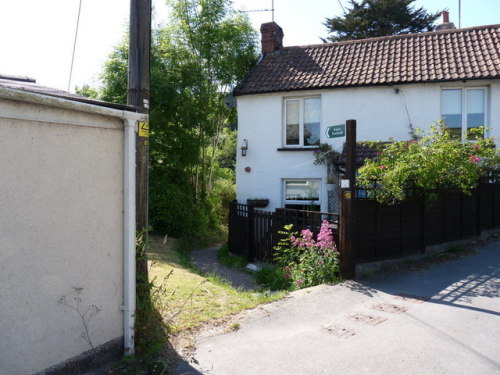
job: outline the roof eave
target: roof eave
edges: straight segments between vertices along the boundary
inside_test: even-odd
[[[422,84],[446,82],[452,82],[472,80],[485,80],[500,79],[500,73],[499,75],[486,77],[463,77],[451,79],[442,79],[419,81],[398,81],[382,83],[361,84],[345,85],[317,86],[301,88],[296,88],[284,90],[283,89],[271,90],[262,90],[250,92],[238,92],[234,91],[234,96],[243,96],[265,94],[269,94],[283,92],[311,91],[314,90],[329,90],[345,88],[377,87],[386,86],[390,86],[406,84]]]

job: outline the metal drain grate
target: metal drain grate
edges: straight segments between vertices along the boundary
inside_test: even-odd
[[[342,338],[348,338],[353,336],[357,333],[355,331],[345,327],[338,324],[329,324],[331,325],[327,325],[323,326],[323,329],[329,333]]]
[[[368,324],[374,326],[379,324],[387,320],[386,318],[370,315],[359,313],[355,313],[348,316],[347,317],[348,319]]]
[[[387,303],[380,303],[380,304],[372,306],[373,309],[384,312],[396,314],[406,312],[407,308],[405,307],[394,305]]]

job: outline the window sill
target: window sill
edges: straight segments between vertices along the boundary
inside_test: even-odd
[[[284,147],[280,148],[277,148],[277,151],[312,151],[319,150],[319,147]]]

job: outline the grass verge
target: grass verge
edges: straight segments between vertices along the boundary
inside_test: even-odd
[[[286,293],[271,293],[267,291],[244,291],[234,288],[226,282],[215,275],[202,275],[194,270],[189,259],[190,245],[184,241],[170,239],[164,244],[161,238],[154,238],[149,248],[149,256],[151,260],[150,279],[160,283],[170,274],[162,300],[165,306],[164,320],[168,323],[173,334],[181,331],[194,329],[206,322],[269,302],[282,298]]]

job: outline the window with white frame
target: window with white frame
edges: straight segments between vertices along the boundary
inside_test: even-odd
[[[321,184],[319,179],[287,179],[283,180],[284,188],[284,204],[285,208],[290,208],[319,211],[321,202]]]
[[[321,107],[321,97],[307,97],[305,98],[295,98],[285,99],[284,106],[285,128],[285,132],[284,146],[309,147],[318,146],[320,141]]]
[[[461,138],[465,131],[482,126],[486,127],[486,96],[487,92],[486,88],[447,88],[441,90],[441,115],[445,123],[451,134]]]

